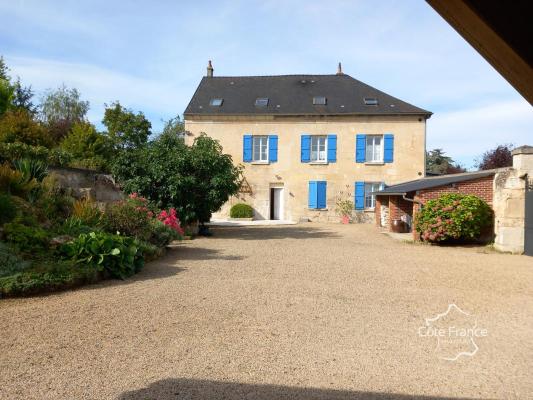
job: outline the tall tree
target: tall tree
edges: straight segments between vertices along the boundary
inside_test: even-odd
[[[8,68],[4,61],[3,57],[0,56],[0,116],[2,115],[9,109],[12,102],[14,91],[10,78],[8,74]]]
[[[513,144],[502,144],[493,149],[487,151],[480,156],[476,161],[476,167],[480,170],[485,170],[506,167],[512,166],[512,154]]]
[[[99,133],[91,123],[87,122],[77,122],[72,126],[71,130],[65,139],[60,144],[61,149],[70,154],[74,163],[80,167],[85,167],[103,170],[107,169],[110,156],[110,152],[111,148],[108,137]]]
[[[113,143],[116,149],[123,149],[140,147],[147,143],[148,139],[151,134],[151,124],[146,118],[142,112],[135,113],[131,110],[125,108],[117,101],[106,107],[102,123],[106,126],[108,135]]]
[[[143,147],[120,152],[113,166],[113,172],[128,192],[136,192],[154,201],[162,208],[175,207],[182,221],[189,222],[197,220],[202,223],[209,221],[212,213],[217,210],[233,195],[239,190],[242,168],[233,164],[231,156],[223,153],[222,148],[218,141],[203,135],[196,138],[192,146],[185,145],[183,140],[172,134],[165,134]]]
[[[48,90],[42,100],[40,108],[42,121],[48,126],[51,135],[57,143],[66,136],[74,123],[86,121],[86,115],[89,109],[89,102],[81,100],[79,91],[75,88],[70,89],[63,85],[55,90]]]
[[[36,105],[33,102],[34,93],[31,86],[23,86],[19,77],[13,85],[14,90],[12,102],[14,108],[27,110],[32,116],[36,115],[38,110]]]
[[[447,156],[443,149],[434,149],[426,152],[426,170],[428,173],[439,174],[450,174],[463,172],[467,171],[463,167],[455,163],[451,157]]]

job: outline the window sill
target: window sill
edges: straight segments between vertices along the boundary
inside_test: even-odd
[[[328,208],[308,208],[309,211],[328,211]]]
[[[268,165],[271,163],[268,161],[252,161],[251,164],[254,165]]]
[[[326,161],[316,161],[312,162],[309,162],[310,165],[328,165],[328,162]]]
[[[365,162],[365,165],[376,166],[380,166],[385,164],[384,162],[380,161],[378,162]]]

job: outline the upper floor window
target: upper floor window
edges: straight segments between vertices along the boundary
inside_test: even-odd
[[[223,99],[221,98],[214,98],[210,100],[210,106],[220,107],[222,105],[223,101]]]
[[[366,162],[383,162],[383,137],[380,135],[366,135]]]
[[[310,162],[327,162],[327,152],[326,148],[327,138],[326,136],[320,136],[313,135],[311,138],[311,145]]]
[[[268,162],[268,136],[264,135],[265,136],[255,136],[255,134],[252,138],[252,152],[253,156],[252,161],[257,162]]]
[[[365,97],[364,100],[364,104],[367,105],[378,105],[378,101],[377,98],[373,98]]]

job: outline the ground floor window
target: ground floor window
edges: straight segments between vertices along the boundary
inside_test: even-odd
[[[374,209],[375,207],[375,195],[374,195],[370,193],[378,191],[381,189],[383,184],[380,182],[365,182],[364,190],[365,194],[365,208],[368,209]]]

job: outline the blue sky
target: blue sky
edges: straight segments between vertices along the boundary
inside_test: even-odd
[[[0,50],[11,69],[11,73],[32,86],[39,96],[46,89],[64,84],[80,89],[83,98],[91,102],[90,121],[100,124],[103,114],[103,104],[118,100],[125,106],[145,112],[157,132],[162,127],[161,121],[182,113],[205,71],[207,60],[212,59],[216,75],[263,75],[309,73],[335,73],[338,60],[343,63],[344,72],[390,94],[434,113],[428,124],[428,149],[439,147],[466,166],[471,166],[476,156],[500,143],[532,144],[533,113],[530,105],[468,44],[424,2],[419,0],[384,1],[284,0],[242,1],[60,1],[0,0]]]

